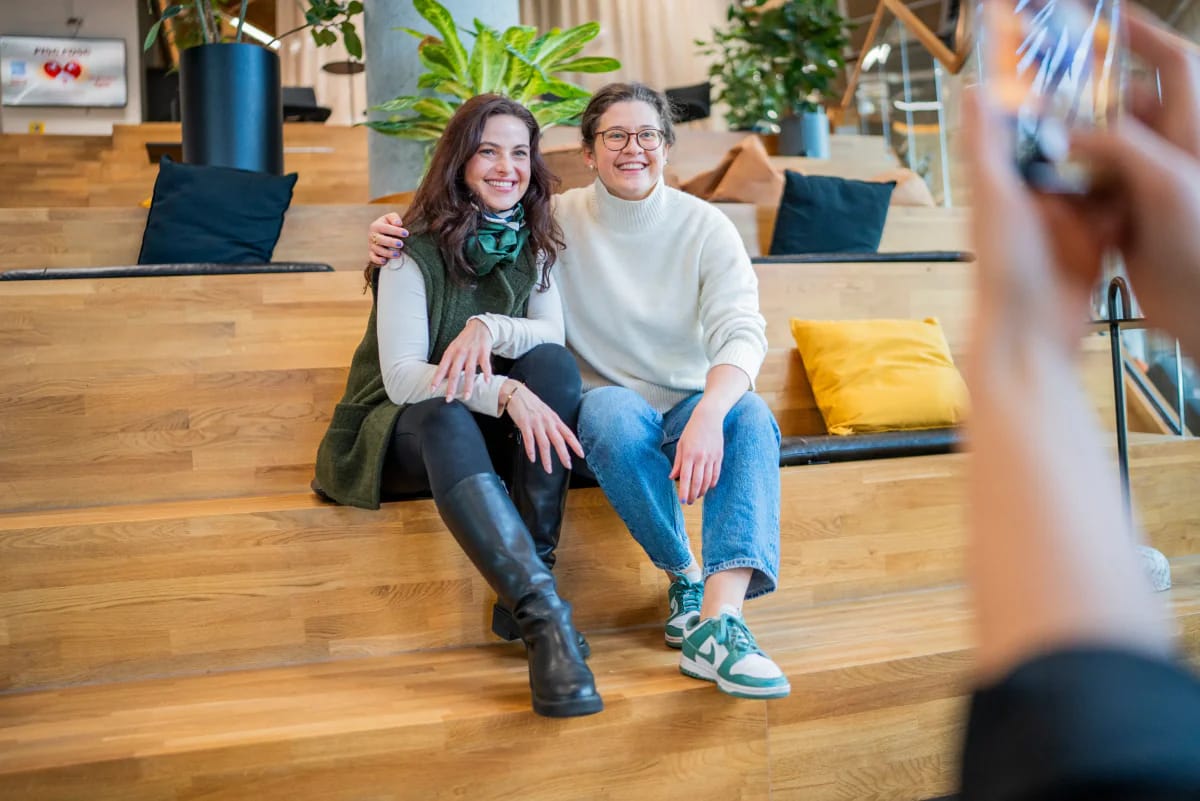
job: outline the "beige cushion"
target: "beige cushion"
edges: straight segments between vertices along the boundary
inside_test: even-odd
[[[915,206],[934,207],[936,204],[926,182],[916,173],[906,168],[895,168],[872,176],[869,180],[873,182],[895,182],[895,187],[891,196],[890,205],[897,206]]]
[[[700,174],[687,181],[680,188],[685,191],[712,202],[772,203],[778,201],[783,192],[784,178],[783,173],[773,167],[761,139],[756,135],[749,135],[728,151],[715,169]]]
[[[699,174],[678,186],[682,190],[712,202],[751,203],[761,205],[774,203],[781,197],[784,186],[784,171],[773,165],[761,138],[756,135],[748,135],[728,151],[714,169]],[[868,181],[881,183],[894,182],[895,187],[889,205],[934,207],[936,203],[925,181],[912,170],[898,167],[872,176]]]

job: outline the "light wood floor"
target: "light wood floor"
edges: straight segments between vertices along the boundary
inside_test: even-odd
[[[566,721],[536,719],[528,713],[526,669],[519,648],[502,645],[450,650],[0,697],[0,794],[4,797],[131,799],[253,798],[260,799],[393,799],[512,798],[519,786],[521,798],[795,798],[816,799],[930,797],[950,791],[949,775],[960,733],[961,697],[969,685],[969,615],[962,590],[950,589],[797,611],[767,602],[749,615],[760,642],[787,670],[794,688],[790,698],[764,703],[733,700],[676,672],[677,653],[663,647],[657,627],[593,635],[593,667],[607,706],[602,715]],[[1189,582],[1171,593],[1176,617],[1190,621],[1200,615],[1200,588]]]

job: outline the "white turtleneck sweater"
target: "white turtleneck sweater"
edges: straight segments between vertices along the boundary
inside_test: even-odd
[[[728,217],[703,200],[666,186],[661,180],[651,194],[641,201],[625,201],[610,194],[598,179],[591,187],[573,189],[556,197],[555,216],[563,231],[566,244],[553,270],[563,301],[566,343],[579,359],[585,389],[616,384],[636,391],[661,413],[704,387],[707,373],[715,365],[731,364],[746,372],[752,387],[767,350],[764,319],[759,312],[757,280],[741,237]]]

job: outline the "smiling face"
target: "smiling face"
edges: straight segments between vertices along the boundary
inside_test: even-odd
[[[499,114],[487,118],[479,146],[464,167],[464,182],[481,205],[491,211],[498,212],[512,208],[522,199],[529,185],[531,166],[530,132],[525,123],[518,118],[507,114]]]
[[[616,152],[607,149],[600,136],[594,137],[587,147],[584,158],[590,166],[594,166],[602,183],[612,195],[625,200],[641,200],[649,195],[662,175],[669,147],[665,142],[655,149],[648,151],[639,145],[636,136],[631,135],[622,150]],[[632,100],[614,103],[601,116],[596,127],[597,132],[619,129],[631,134],[647,129],[663,129],[663,124],[654,108],[644,101]]]

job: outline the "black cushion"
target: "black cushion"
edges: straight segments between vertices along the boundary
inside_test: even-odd
[[[0,281],[86,279],[105,278],[151,277],[211,275],[316,272],[333,272],[332,266],[322,263],[298,262],[273,262],[268,264],[219,264],[203,263],[181,264],[153,264],[130,266],[111,266],[68,268],[37,268],[0,271]]]
[[[965,251],[937,251],[857,252],[847,251],[838,253],[815,253],[760,256],[751,258],[752,264],[782,264],[837,263],[907,263],[946,262],[972,262],[976,259],[973,253]]]
[[[946,428],[866,433],[846,436],[830,435],[783,436],[781,444],[780,465],[785,466],[939,454],[949,453],[960,448],[964,442],[962,428]]]
[[[787,170],[785,189],[780,202],[769,255],[779,255],[809,253],[870,252],[877,250],[881,239],[894,182],[867,182],[828,176],[808,176]]]
[[[279,176],[231,168],[178,164],[165,155],[161,161],[138,262],[144,264],[210,263],[230,264],[270,262],[298,175]]]

